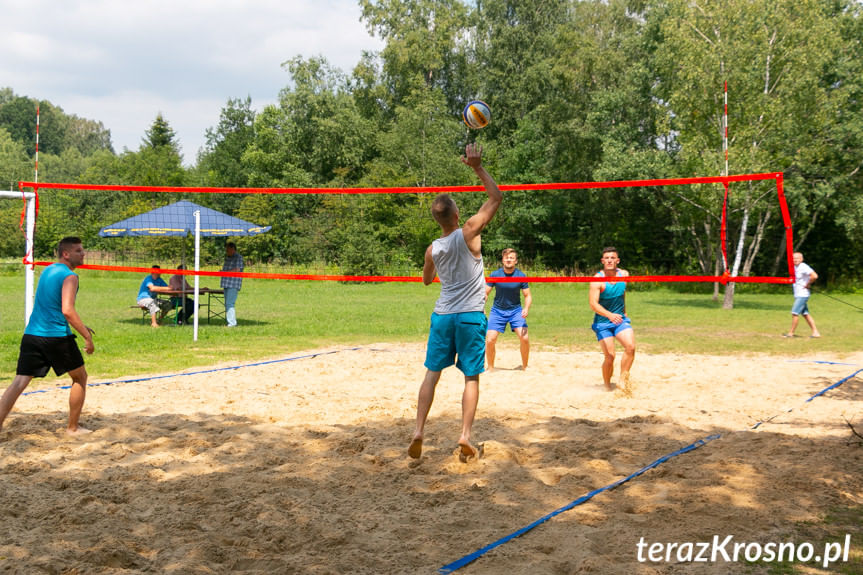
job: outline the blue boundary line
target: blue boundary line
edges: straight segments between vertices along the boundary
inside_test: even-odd
[[[788,360],[788,362],[797,363],[808,363],[823,364],[834,365],[853,366],[855,367],[859,364],[837,362],[821,360]]]
[[[816,393],[803,402],[807,403],[833,389],[838,387],[859,374],[863,372],[863,368],[862,368]],[[753,425],[750,429],[754,430],[761,426],[762,424],[770,422],[777,417],[783,414],[790,413],[795,409],[790,407],[789,409],[774,415],[764,420],[762,420]]]
[[[648,465],[626,477],[604,487],[594,490],[511,534],[504,537],[460,559],[438,569],[438,573],[445,574],[451,573],[477,559],[487,552],[509,541],[526,533],[557,515],[569,510],[588,501],[596,495],[614,489],[652,469],[672,458],[700,447],[708,442],[719,438],[720,434],[714,434],[698,440],[691,444],[676,451],[661,457]]]
[[[694,450],[713,440],[721,438],[721,434],[714,434],[698,440],[689,445],[661,457],[639,470],[626,477],[608,485],[590,492],[518,530],[496,541],[438,569],[439,574],[449,574],[474,561],[489,551],[505,543],[526,533],[557,515],[569,510],[588,501],[596,495],[603,492],[612,490],[656,467],[674,457]],[[807,403],[831,390],[836,388],[863,372],[862,368],[813,395],[803,403]],[[768,422],[781,414],[777,414],[766,420],[760,421],[750,428],[752,431],[764,423]],[[784,414],[793,410],[789,409]]]
[[[192,372],[169,374],[131,379],[92,383],[88,383],[88,387],[118,384],[119,383],[132,383],[176,377],[180,377],[198,375],[223,371],[235,370],[243,368],[252,367],[297,360],[314,358],[320,356],[338,353],[345,351],[353,351],[361,349],[359,346],[354,348],[349,348],[286,358],[264,361],[241,365],[210,369]],[[58,390],[70,389],[72,385],[66,385],[47,389],[43,389],[24,392],[20,395],[31,395],[39,393],[45,393]]]
[[[863,367],[850,375],[827,387],[813,395],[808,399],[804,402],[807,403],[833,389],[838,387],[859,374],[863,371]]]

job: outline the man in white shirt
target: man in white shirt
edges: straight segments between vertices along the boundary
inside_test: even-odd
[[[803,254],[796,251],[793,255],[793,261],[795,268],[795,283],[793,284],[794,302],[791,312],[792,314],[792,324],[789,332],[783,335],[783,337],[795,337],[795,333],[799,320],[799,316],[803,315],[812,332],[810,337],[815,338],[821,337],[814,320],[811,315],[808,308],[808,300],[810,296],[810,286],[817,280],[818,276],[816,272],[803,261]]]

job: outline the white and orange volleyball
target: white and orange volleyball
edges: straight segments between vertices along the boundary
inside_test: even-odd
[[[463,111],[463,120],[466,125],[473,129],[479,129],[483,128],[489,124],[491,117],[491,111],[489,106],[484,102],[480,100],[473,100],[468,102]]]

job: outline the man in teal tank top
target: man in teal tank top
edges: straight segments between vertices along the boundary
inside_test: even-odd
[[[603,269],[595,275],[606,280],[590,282],[589,301],[590,305],[595,314],[592,326],[604,355],[602,374],[606,389],[610,391],[614,389],[611,380],[614,371],[615,349],[615,338],[623,345],[624,351],[621,361],[620,388],[625,395],[631,395],[630,382],[630,371],[635,355],[635,339],[631,323],[625,312],[625,281],[614,281],[614,278],[629,276],[628,272],[617,267],[620,261],[616,248],[608,247],[603,250],[601,261]]]
[[[22,337],[15,379],[0,398],[0,428],[20,395],[34,377],[44,377],[52,367],[58,375],[68,372],[72,380],[69,403],[70,409],[67,434],[81,434],[90,432],[78,424],[86,393],[87,375],[83,359],[69,325],[85,338],[85,352],[91,355],[94,350],[93,331],[82,322],[75,308],[75,303],[78,287],[78,276],[72,271],[83,263],[85,254],[80,238],[68,237],[60,241],[57,248],[58,262],[46,268],[41,274],[35,296],[34,307]]]

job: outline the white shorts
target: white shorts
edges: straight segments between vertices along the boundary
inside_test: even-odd
[[[152,316],[159,312],[169,310],[172,306],[170,301],[147,297],[137,300],[137,305],[140,307],[149,311]]]

